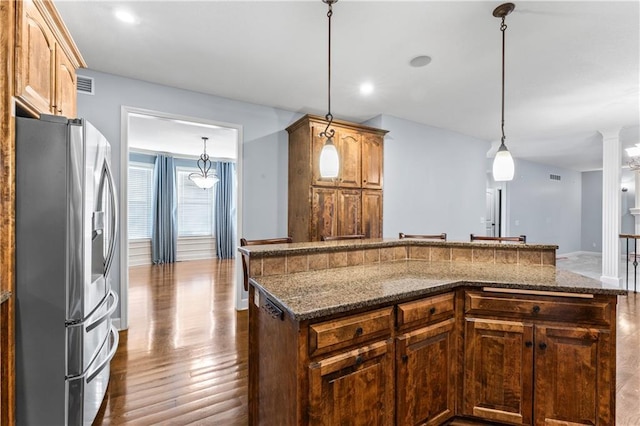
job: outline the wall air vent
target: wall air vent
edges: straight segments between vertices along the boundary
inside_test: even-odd
[[[85,94],[94,95],[94,80],[93,78],[80,75],[77,75],[77,92]]]
[[[560,175],[550,174],[550,179],[553,180],[559,181],[561,180],[561,176]]]

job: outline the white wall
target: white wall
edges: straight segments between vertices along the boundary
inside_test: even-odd
[[[486,170],[486,153],[490,146],[488,142],[446,130],[435,128],[387,115],[382,115],[370,120],[367,124],[387,130],[384,145],[384,179],[383,236],[396,238],[399,232],[422,234],[429,234],[447,232],[449,240],[468,241],[470,233],[484,233],[484,225],[480,220],[485,214]]]
[[[508,235],[527,235],[527,243],[555,244],[559,246],[557,253],[566,253],[580,251],[581,247],[582,181],[582,174],[578,172],[547,165],[531,162],[515,158],[515,175],[513,181],[507,183],[508,195],[507,201],[508,219]],[[562,176],[560,181],[550,179],[550,174]]]
[[[241,125],[243,129],[243,235],[252,239],[265,238],[286,235],[287,225],[287,184],[288,140],[285,128],[299,118],[302,114],[174,88],[146,82],[83,69],[78,74],[94,77],[95,95],[78,94],[78,115],[93,123],[112,144],[113,172],[118,190],[120,189],[121,129],[121,107],[126,106],[203,119]],[[111,274],[111,287],[117,292],[120,286],[118,274]],[[114,271],[120,271],[120,249],[118,244],[114,264]],[[118,312],[113,317],[121,317]]]

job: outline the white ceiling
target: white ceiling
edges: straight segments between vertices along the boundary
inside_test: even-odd
[[[55,1],[59,10],[90,69],[303,113],[325,114],[327,106],[327,6],[320,0],[273,1]],[[498,19],[491,15],[499,1],[375,1],[341,0],[333,6],[332,39],[332,112],[336,118],[362,122],[379,114],[386,114],[496,142],[500,135],[501,36]],[[601,168],[602,148],[597,132],[622,129],[623,147],[639,142],[640,98],[640,5],[638,1],[518,1],[514,12],[507,17],[505,128],[507,143],[514,156],[577,170]],[[122,6],[138,16],[137,24],[127,25],[114,19],[113,11]],[[433,61],[424,68],[409,67],[409,60],[418,55],[430,55]],[[368,96],[359,95],[359,85],[366,80],[374,84],[375,92]]]
[[[236,144],[239,132],[235,129],[206,124],[159,117],[142,114],[129,114],[128,140],[130,149],[136,151],[170,152],[179,156],[198,158],[203,152],[203,136],[208,138],[206,147],[208,155],[213,159],[236,159]]]

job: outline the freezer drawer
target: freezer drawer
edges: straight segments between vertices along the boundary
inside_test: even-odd
[[[108,295],[104,298],[93,312],[83,322],[71,323],[66,325],[68,350],[67,351],[67,365],[66,376],[73,376],[79,375],[86,371],[89,365],[99,352],[105,341],[108,337],[111,326],[110,316],[116,309],[118,302],[118,296],[111,290]]]
[[[67,396],[67,426],[91,425],[97,413],[104,398],[109,381],[110,369],[110,362],[114,355],[117,349],[119,341],[119,337],[117,329],[112,326],[108,337],[100,349],[97,355],[90,364],[88,369],[81,375],[66,378]]]

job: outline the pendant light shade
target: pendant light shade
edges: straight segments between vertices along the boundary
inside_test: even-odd
[[[320,173],[321,177],[326,178],[335,178],[338,176],[339,168],[339,158],[338,153],[336,148],[331,137],[325,143],[321,151],[319,161]]]
[[[325,137],[326,141],[321,151],[319,161],[320,176],[323,178],[337,178],[339,173],[339,167],[340,165],[338,152],[333,140],[335,133],[334,129],[330,129],[333,119],[331,112],[331,29],[332,5],[339,0],[322,0],[322,2],[328,5],[328,10],[327,14],[328,20],[328,111],[325,117],[327,121],[326,129],[318,135],[321,137]]]
[[[501,19],[500,31],[502,32],[502,89],[501,130],[502,134],[501,143],[493,162],[493,177],[494,181],[509,181],[513,180],[515,167],[513,159],[505,144],[504,122],[505,86],[505,35],[507,27],[505,23],[505,17],[515,9],[514,3],[505,3],[494,9],[493,16]]]
[[[505,144],[502,143],[494,159],[493,164],[493,177],[495,181],[509,181],[513,180],[515,168],[513,159]]]
[[[204,189],[208,189],[214,186],[219,180],[213,171],[211,172],[212,163],[209,158],[206,152],[206,143],[208,139],[207,137],[202,137],[204,146],[203,153],[197,161],[197,165],[200,170],[200,173],[193,173],[189,174],[189,178],[194,184],[200,188]]]

